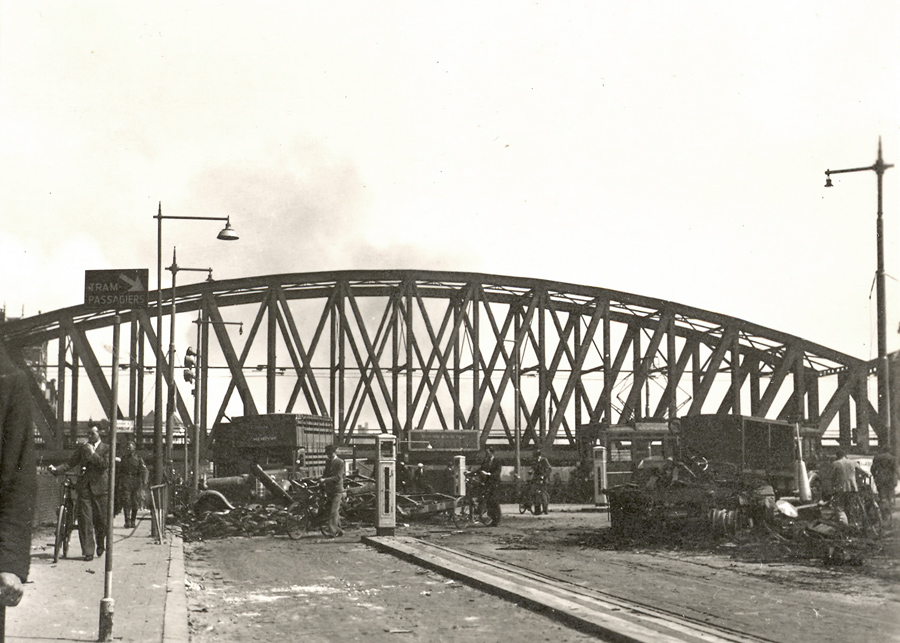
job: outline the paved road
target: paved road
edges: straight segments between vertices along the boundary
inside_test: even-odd
[[[530,611],[369,548],[358,541],[362,535],[372,535],[373,529],[348,531],[342,539],[329,540],[313,534],[298,542],[279,537],[216,540],[186,544],[189,617],[192,641],[282,640],[288,633],[314,641],[353,640],[382,641],[414,640],[427,641],[582,641],[590,637]],[[397,530],[399,534],[418,536],[452,547],[484,553],[563,579],[774,641],[789,643],[845,643],[869,641],[900,641],[900,589],[895,581],[850,570],[794,565],[770,566],[738,563],[726,555],[660,551],[616,551],[590,546],[590,536],[608,527],[605,514],[585,511],[554,511],[548,516],[517,515],[508,508],[501,527],[457,530],[445,525],[415,525]]]

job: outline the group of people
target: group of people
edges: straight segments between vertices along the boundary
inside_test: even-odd
[[[50,471],[55,475],[72,474],[76,476],[75,488],[79,539],[84,560],[89,561],[104,554],[106,547],[108,505],[109,495],[109,445],[102,441],[98,427],[92,427],[89,432],[87,441],[78,446],[68,461],[57,467],[51,466]],[[137,454],[135,442],[127,442],[125,452],[117,464],[116,477],[116,506],[124,511],[126,529],[135,527],[137,512],[142,505],[148,478],[148,471],[143,459]]]
[[[407,453],[402,453],[399,458],[397,464],[396,478],[397,482],[396,487],[398,493],[414,494],[426,494],[434,492],[431,486],[426,480],[424,464],[420,462],[415,465],[409,463]]]
[[[833,506],[838,510],[841,522],[847,522],[847,512],[859,492],[860,478],[866,479],[869,475],[862,467],[858,460],[850,458],[843,448],[837,448],[836,458],[831,467],[830,480],[829,480]],[[894,455],[887,448],[883,448],[874,456],[870,470],[871,476],[875,483],[880,505],[886,513],[890,513],[898,480],[898,464]]]
[[[485,503],[488,516],[492,526],[499,526],[502,516],[500,501],[501,465],[492,446],[488,445],[485,449],[485,456],[478,470],[485,484]],[[552,468],[548,459],[542,453],[541,449],[535,449],[531,466],[532,483],[540,493],[542,499],[539,505],[535,507],[535,515],[548,512],[546,486],[549,482]]]

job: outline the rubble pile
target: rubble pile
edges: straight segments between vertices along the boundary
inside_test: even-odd
[[[213,490],[204,490],[192,506],[184,508],[176,513],[176,518],[182,526],[183,539],[188,542],[239,536],[247,537],[286,534],[287,503],[263,503],[233,504],[220,492]],[[369,494],[354,494],[351,491],[343,508],[343,521],[347,526],[361,525],[374,522],[374,497]]]
[[[866,560],[880,555],[884,547],[884,539],[891,534],[880,531],[874,531],[848,525],[841,521],[837,513],[826,507],[814,506],[796,517],[778,515],[773,521],[764,523],[755,528],[745,529],[735,534],[727,543],[735,548],[734,555],[744,560],[752,560],[757,562],[804,561],[817,560],[829,565],[862,565]]]
[[[188,510],[179,517],[182,527],[182,537],[187,542],[239,536],[250,537],[284,533],[284,519],[286,507],[278,505],[249,504],[219,511],[199,510],[195,507]]]
[[[759,563],[819,561],[827,565],[862,565],[871,559],[883,557],[886,547],[898,538],[898,532],[881,526],[877,529],[846,524],[838,512],[828,505],[816,503],[795,508],[789,504],[780,504],[777,510],[759,520],[746,520],[746,514],[737,513],[732,529],[723,529],[721,523],[716,521],[714,513],[672,516],[654,516],[630,522],[627,531],[611,529],[591,534],[583,534],[578,538],[581,545],[607,549],[658,548],[698,552],[726,553],[742,561]]]

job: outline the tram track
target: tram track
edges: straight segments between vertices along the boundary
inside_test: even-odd
[[[371,546],[480,589],[524,605],[535,611],[552,617],[578,629],[595,635],[604,640],[634,643],[775,643],[770,639],[708,623],[643,603],[620,597],[529,569],[479,553],[447,547],[413,537],[364,537],[363,541]]]

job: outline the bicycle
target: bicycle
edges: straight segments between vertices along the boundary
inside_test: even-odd
[[[527,510],[535,515],[548,514],[549,494],[546,489],[546,481],[542,478],[531,478],[520,491],[519,502],[519,513],[524,514]]]
[[[308,532],[319,529],[323,535],[329,536],[329,509],[327,499],[323,484],[314,479],[307,478],[299,481],[291,480],[292,491],[290,495],[296,500],[286,508],[283,523],[283,528],[290,539],[295,540],[299,539]]]
[[[57,511],[57,519],[55,532],[53,562],[57,563],[62,552],[62,558],[67,558],[71,534],[77,525],[76,508],[76,502],[77,494],[74,479],[78,477],[74,474],[66,474],[63,483],[62,496]]]
[[[487,511],[487,505],[485,496],[486,490],[483,479],[479,472],[466,472],[467,484],[467,494],[458,501],[457,511],[453,511],[452,518],[454,525],[458,528],[473,524],[478,521],[486,526],[490,526],[494,523]]]
[[[881,507],[879,505],[878,498],[870,486],[861,486],[858,492],[850,496],[846,512],[848,520],[848,524],[867,536],[877,538],[882,534],[885,526]]]

